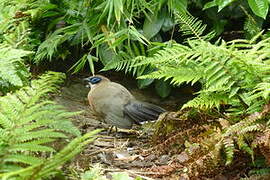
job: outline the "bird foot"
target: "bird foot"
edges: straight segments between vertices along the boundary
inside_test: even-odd
[[[132,129],[121,129],[119,127],[117,132],[129,134],[136,135],[140,135],[140,132],[136,130]]]
[[[126,129],[118,128],[114,126],[111,126],[107,131],[107,135],[109,135],[113,133],[120,134],[136,135],[139,136],[140,134],[140,132],[136,130],[132,129]]]

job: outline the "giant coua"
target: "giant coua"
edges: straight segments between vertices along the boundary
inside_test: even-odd
[[[111,81],[107,78],[103,76],[99,75],[95,75],[84,79],[89,85],[91,89],[88,94],[88,98],[90,106],[94,113],[106,123],[120,128],[130,129],[134,123],[136,124],[140,124],[145,121],[149,121],[156,120],[161,113],[166,111],[162,108],[158,106],[149,103],[143,102],[136,100],[134,96],[123,86],[117,83]]]

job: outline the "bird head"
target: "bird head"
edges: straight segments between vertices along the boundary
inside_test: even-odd
[[[92,76],[82,79],[87,83],[86,87],[91,88],[91,89],[96,86],[102,83],[110,81],[109,79],[103,76],[99,75],[94,75],[96,76]]]

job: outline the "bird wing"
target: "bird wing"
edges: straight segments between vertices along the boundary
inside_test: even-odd
[[[125,129],[130,129],[132,127],[133,121],[129,119],[122,116],[115,112],[109,112],[111,113],[107,113],[105,117],[105,122],[114,126]]]
[[[129,117],[133,120],[138,124],[140,124],[145,121],[148,121],[157,120],[159,115],[165,111],[164,109],[156,105],[149,103],[139,101],[135,100],[132,100],[124,106],[124,114]]]

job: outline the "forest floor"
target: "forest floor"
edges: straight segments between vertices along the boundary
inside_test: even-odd
[[[176,157],[181,160],[186,159],[185,155],[159,155],[155,153],[146,154],[141,153],[153,146],[152,139],[153,130],[149,124],[142,127],[134,127],[140,134],[117,134],[113,133],[108,135],[106,131],[101,132],[99,136],[95,142],[91,144],[72,161],[68,166],[66,171],[72,172],[69,179],[77,179],[80,173],[90,169],[96,164],[100,164],[105,175],[109,177],[111,172],[126,172],[132,177],[141,177],[144,179],[187,179],[184,177],[179,177],[176,172],[170,174],[170,165]],[[88,105],[87,96],[89,89],[85,87],[80,78],[76,77],[68,80],[60,95],[55,97],[55,100],[64,106],[70,111],[82,111],[82,113],[74,117],[73,121],[76,126],[80,129],[82,133],[88,132],[95,129],[102,128],[103,126],[93,115]],[[159,105],[170,111],[177,111],[181,106],[184,103],[192,97],[182,90],[183,92],[178,91],[165,100],[158,97],[152,88],[141,90],[138,89],[134,81],[130,77],[115,75],[105,75],[113,81],[120,83],[129,89],[132,94],[138,99]],[[182,94],[181,97],[177,95]]]

